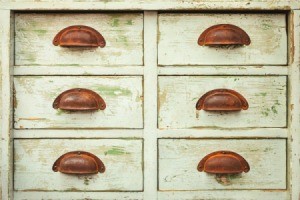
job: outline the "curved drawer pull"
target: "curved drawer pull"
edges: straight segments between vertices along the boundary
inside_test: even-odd
[[[247,101],[242,95],[237,92],[233,90],[227,89],[216,89],[208,92],[203,95],[198,101],[196,105],[196,109],[198,110],[215,111],[234,111],[247,110],[249,106]]]
[[[217,24],[219,25],[215,25],[208,28],[199,36],[198,40],[198,44],[201,46],[205,46],[224,45],[249,45],[251,42],[249,35],[242,29],[234,25],[228,24]]]
[[[99,46],[103,48],[106,44],[104,37],[97,31],[94,29],[90,27],[82,25],[73,25],[75,26],[70,26],[63,29],[54,37],[53,41],[53,45],[58,46],[58,45],[64,47],[97,47]]]
[[[228,151],[216,151],[205,156],[199,163],[197,169],[201,172],[203,171],[208,173],[221,174],[238,174],[243,172],[247,172],[251,169],[248,163],[243,157],[238,154],[234,152]]]
[[[52,170],[55,172],[59,171],[59,172],[67,174],[97,174],[98,172],[103,173],[104,173],[105,169],[105,167],[102,161],[96,156],[88,152],[80,151],[72,151],[74,152],[69,152],[65,154],[64,154],[57,159],[53,165]]]
[[[86,111],[99,110],[103,110],[107,107],[103,99],[95,92],[94,91],[82,88],[75,88],[73,89],[67,90],[62,93],[57,97],[56,98],[53,103],[53,108],[56,109],[60,108],[59,109],[71,111]]]

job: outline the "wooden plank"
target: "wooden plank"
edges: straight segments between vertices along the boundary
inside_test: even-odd
[[[12,71],[11,73],[13,60],[12,58],[13,46],[14,41],[12,35],[13,37],[13,29],[10,23],[14,20],[10,10],[0,10],[0,28],[2,32],[1,64],[2,70],[2,80],[1,84],[2,92],[1,99],[2,97],[2,113],[1,111],[2,119],[1,123],[2,129],[1,137],[2,141],[1,143],[2,149],[2,167],[1,171],[2,193],[2,200],[13,199],[13,162],[12,133],[12,122],[13,118],[12,107],[12,99],[13,101],[12,92]]]
[[[28,130],[14,130],[14,138],[46,138],[100,138],[143,138],[143,130],[135,129],[130,129],[126,130],[116,129],[94,130],[81,130],[83,129],[77,130],[79,129],[69,130],[64,129],[62,130],[54,130],[34,129],[30,129]]]
[[[141,76],[106,76],[84,76],[34,76],[20,76],[14,78],[15,94],[15,128],[21,129],[24,128],[109,128],[143,128],[143,89]],[[52,109],[53,100],[61,93],[66,90],[74,88],[84,88],[94,90],[102,97],[106,103],[106,109],[93,112],[67,112],[60,110]]]
[[[211,140],[207,139],[203,140],[187,139],[160,139],[158,143],[159,153],[159,190],[211,190],[220,189],[224,190],[235,189],[286,189],[286,139],[270,139],[250,140],[246,139],[240,140],[223,140],[219,139]],[[221,177],[215,174],[210,174],[198,171],[197,166],[201,159],[208,154],[219,150],[226,150],[236,152],[246,159],[250,167],[250,172],[236,175],[225,175]]]
[[[299,69],[300,65],[300,11],[293,11],[289,17],[289,25],[290,23],[289,32],[289,51],[292,53],[289,59],[290,63],[289,71],[288,88],[288,98],[289,96],[288,106],[289,136],[287,153],[289,162],[287,162],[288,172],[289,174],[288,179],[289,183],[288,188],[290,192],[290,198],[295,200],[300,199],[300,166],[299,151],[300,147],[299,143],[300,139],[299,135],[300,129],[300,120],[299,116],[300,114],[299,109],[300,89],[299,91],[300,81],[299,82],[300,77]]]
[[[287,65],[287,46],[286,23],[286,14],[207,14],[209,13],[201,14],[183,13],[179,14],[164,13],[159,15],[159,29],[158,52],[158,64],[161,65]],[[198,38],[203,31],[212,26],[218,24],[229,24],[233,24],[243,29],[249,36],[252,43],[248,46],[241,46],[233,48],[232,46],[218,47],[199,46],[197,43]]]
[[[159,76],[159,128],[166,129],[203,128],[213,127],[226,128],[242,128],[265,127],[286,127],[286,76],[238,76],[210,76]],[[201,110],[196,110],[195,106],[199,98],[207,92],[219,88],[223,88],[232,89],[238,92],[246,98],[249,105],[249,109],[238,112],[208,112]]]
[[[188,66],[184,66],[180,67],[176,66],[164,66],[158,68],[158,74],[161,75],[288,75],[288,67],[286,66],[192,66],[194,67]]]
[[[34,199],[62,199],[66,200],[83,199],[104,200],[118,199],[131,200],[142,200],[143,198],[143,193],[141,192],[106,192],[102,193],[96,192],[27,192],[18,191],[14,192],[15,200]]]
[[[167,191],[159,192],[158,195],[160,200],[171,200],[169,199],[176,200],[188,199],[191,200],[199,200],[199,196],[202,199],[226,200],[256,200],[260,199],[269,200],[289,200],[289,195],[287,191],[269,190],[266,191],[262,190],[253,190],[249,191],[245,190],[232,190],[228,191],[220,190],[214,190],[213,192],[211,191],[177,191],[175,192],[171,191]]]
[[[161,138],[229,138],[282,138],[287,138],[288,136],[288,129],[272,128],[265,128],[237,129],[224,129],[206,128],[204,129],[189,129],[159,130],[158,133],[158,137]]]
[[[117,0],[113,1],[99,0],[91,0],[87,2],[75,0],[68,0],[64,1],[60,0],[43,0],[43,2],[36,0],[1,0],[5,2],[0,3],[0,7],[4,9],[27,10],[114,10],[112,11],[119,10],[175,10],[229,10],[233,11],[250,10],[288,10],[293,9],[300,8],[299,2],[295,0],[250,0],[252,1],[244,0],[187,0],[183,1],[179,0],[167,0],[163,1],[157,0],[144,0],[140,1],[130,0]],[[37,2],[39,3],[32,3]]]
[[[17,13],[15,23],[15,65],[71,65],[75,66],[86,65],[104,65],[108,66],[129,65],[143,65],[143,15],[140,13],[130,13],[126,14],[116,13],[98,13],[92,14],[74,13],[70,14],[54,13]],[[105,39],[107,45],[103,48],[65,48],[53,45],[52,41],[56,34],[62,29],[72,25],[84,25],[92,27],[101,33]]]
[[[139,66],[123,66],[118,67],[96,66],[63,66],[65,67],[57,66],[14,66],[14,75],[143,75],[144,71],[143,67]]]
[[[14,189],[18,191],[69,191],[73,192],[78,191],[143,191],[143,168],[142,164],[143,160],[143,144],[142,140],[101,139],[14,139]],[[68,152],[77,150],[90,152],[100,158],[104,164],[106,168],[105,172],[92,175],[68,175],[52,171],[52,165],[60,156]]]
[[[144,137],[145,145],[144,154],[145,158],[144,167],[145,173],[144,178],[145,176],[144,200],[150,200],[157,199],[157,134],[157,36],[157,12],[144,12],[144,20],[145,28],[144,32],[145,44],[145,63],[144,86],[145,106],[144,115],[145,119],[144,124]]]
[[[1,26],[0,35],[0,47],[1,51],[0,62],[0,92],[0,120],[2,123],[2,39],[3,33],[2,29],[3,25],[2,23],[3,19],[0,19],[0,28]],[[0,177],[2,177],[1,174],[2,168],[1,170],[2,166],[2,141],[0,144]],[[0,181],[0,197],[2,197],[2,181]],[[2,134],[2,124],[0,127],[0,131]],[[1,137],[2,139],[2,136]]]

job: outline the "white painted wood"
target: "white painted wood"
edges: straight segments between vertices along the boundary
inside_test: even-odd
[[[211,127],[234,128],[270,127],[286,127],[286,76],[254,76],[220,76],[216,77],[210,76],[159,76],[159,115],[158,120],[159,124],[159,128],[165,129],[188,128],[203,128]],[[238,92],[246,98],[249,105],[249,109],[238,112],[209,112],[201,110],[196,110],[196,104],[199,98],[207,92],[219,88],[223,88],[232,89]]]
[[[15,122],[14,127],[19,129],[26,128],[143,128],[143,98],[142,77],[129,77],[125,76],[105,77],[90,76],[86,77],[74,76],[53,76],[49,77],[43,76],[20,76],[14,78],[15,94],[16,100],[14,118]],[[60,110],[53,109],[52,104],[55,98],[64,91],[73,88],[83,88],[90,89],[96,92],[103,98],[106,103],[106,109],[93,112],[67,112]]]
[[[124,14],[118,13],[111,13],[105,14],[101,13],[89,14],[80,14],[44,13],[26,14],[28,13],[17,13],[15,16],[15,65],[72,65],[76,66],[85,65],[108,65],[112,66],[121,65],[143,65],[143,15],[139,13]],[[84,25],[92,27],[101,33],[107,42],[105,48],[65,48],[52,45],[53,38],[62,29],[72,25]]]
[[[202,74],[209,75],[288,75],[288,67],[286,66],[200,66],[192,66],[194,67],[188,66],[183,66],[179,67],[173,66],[164,66],[158,68],[158,74],[161,75],[193,75],[197,74],[204,75]]]
[[[64,67],[59,66],[15,66],[14,69],[14,75],[142,75],[144,74],[144,70],[142,66],[125,66],[115,67],[95,66],[82,66],[78,67],[70,66],[62,66]]]
[[[2,74],[2,80],[1,84],[2,92],[1,99],[2,97],[2,109],[1,116],[2,114],[1,127],[1,138],[2,158],[1,171],[2,199],[5,200],[9,199],[13,199],[13,163],[12,134],[12,122],[13,118],[12,113],[12,79],[11,75],[13,60],[12,58],[13,46],[14,41],[12,35],[13,27],[10,25],[14,18],[13,17],[10,10],[0,10],[0,28],[2,32],[1,62]]]
[[[289,162],[287,162],[287,165],[290,176],[288,178],[289,183],[288,188],[290,191],[290,198],[295,200],[300,199],[300,166],[299,151],[300,147],[299,143],[300,139],[299,135],[300,129],[300,117],[299,119],[300,111],[299,103],[300,99],[300,91],[299,93],[300,80],[299,82],[300,75],[299,71],[300,57],[300,11],[292,11],[290,16],[288,20],[290,25],[289,29],[290,37],[289,51],[291,52],[290,57],[290,63],[288,84],[289,86],[288,94],[289,98],[288,107],[289,134],[288,147],[287,153]]]
[[[144,15],[145,31],[144,29],[145,47],[145,72],[144,76],[145,104],[144,114],[145,118],[144,124],[144,135],[145,147],[144,152],[145,160],[144,164],[145,174],[144,186],[145,184],[144,193],[144,200],[152,200],[157,199],[157,134],[157,37],[156,39],[157,31],[157,12],[145,12]]]
[[[159,153],[159,190],[189,190],[240,189],[286,189],[286,139],[272,139],[250,140],[223,140],[217,139],[213,140],[177,139],[160,139],[158,143]],[[221,178],[215,175],[197,171],[197,166],[201,159],[208,154],[220,150],[227,150],[235,152],[239,154],[246,159],[250,167],[250,172],[236,175],[230,175]]]
[[[158,133],[158,137],[161,138],[224,138],[228,139],[233,138],[287,138],[288,136],[288,129],[272,128],[267,128],[269,129],[264,128],[238,129],[231,129],[224,131],[224,129],[206,128],[204,129],[187,129],[159,130]]]
[[[99,139],[21,139],[23,140],[14,139],[14,190],[33,191],[121,191],[143,191],[143,158],[142,153],[143,145],[142,140]],[[105,172],[92,175],[68,175],[52,171],[52,166],[56,159],[65,153],[76,150],[87,151],[95,155],[101,159],[106,168]]]
[[[14,1],[10,0],[1,0],[3,1],[0,6],[5,9],[28,10],[114,10],[162,10],[231,10],[275,10],[288,10],[293,9],[300,8],[300,3],[296,0],[224,0],[184,0],[186,1],[178,0],[141,0],[137,1],[133,0],[116,0],[112,1],[102,0],[92,0],[86,1],[82,0],[79,3],[78,0],[69,0],[65,1],[61,0],[18,0]],[[32,3],[37,2],[39,3]]]
[[[289,200],[288,192],[284,190],[285,191],[275,190],[249,190],[251,191],[243,190],[232,190],[228,191],[220,190],[214,190],[213,192],[211,191],[175,191],[177,192],[168,191],[158,192],[159,199],[162,200],[181,200],[185,199],[192,200],[206,199],[221,200],[257,200],[261,199],[266,200]]]
[[[143,138],[143,130],[139,129],[130,129],[126,130],[116,129],[110,129],[98,130],[84,129],[65,130],[67,129],[59,130],[58,130],[36,129],[25,129],[20,130],[14,130],[14,138],[26,138],[30,139],[31,138],[64,138]]]
[[[201,14],[185,14],[159,14],[159,20],[158,61],[159,65],[287,65],[287,46],[286,23],[286,16],[283,14]],[[252,43],[248,46],[245,46],[232,48],[232,46],[220,47],[216,47],[200,46],[197,44],[198,38],[203,31],[212,26],[218,24],[227,24],[229,23],[238,26],[248,33]]]
[[[0,39],[1,37],[0,42],[1,55],[0,58],[0,84],[1,82],[0,87],[0,121],[2,122],[2,61],[1,63],[2,59],[2,40],[3,32],[2,28],[3,26],[2,22],[3,24],[3,19],[0,19]],[[2,141],[0,144],[0,177],[2,177],[1,174],[2,168],[1,170],[2,166]],[[2,181],[0,181],[0,197],[2,197]],[[1,134],[2,132],[2,124],[1,123],[0,129]],[[2,139],[2,136],[1,137]]]
[[[53,199],[74,200],[90,199],[97,200],[113,200],[111,199],[120,200],[118,199],[127,200],[142,200],[143,198],[143,193],[141,192],[106,192],[102,193],[98,192],[28,192],[16,191],[14,194],[14,199],[17,200],[21,200],[28,199],[26,200],[47,199]]]

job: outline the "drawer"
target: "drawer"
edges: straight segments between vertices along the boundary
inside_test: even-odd
[[[262,127],[286,127],[286,118],[287,114],[286,109],[286,76],[196,76],[159,76],[159,86],[158,90],[159,94],[158,100],[159,106],[159,111],[158,124],[160,129],[201,128],[203,127],[210,128],[218,127],[223,128],[239,128]],[[221,111],[197,110],[196,105],[200,99],[202,97],[209,92],[220,88],[230,89],[237,92],[245,98],[248,103],[249,108],[247,110],[235,111]],[[218,102],[222,104],[223,102]]]
[[[167,13],[159,15],[158,60],[159,65],[287,65],[287,39],[286,18],[285,14],[210,14],[206,13],[198,14],[170,14]],[[234,46],[230,45],[214,46],[198,46],[198,37],[207,29],[217,24],[229,24],[237,26],[246,32],[250,38],[251,42],[249,46]],[[217,35],[221,33],[208,32]]]
[[[17,13],[15,16],[15,65],[67,65],[71,66],[82,65],[99,65],[103,66],[108,65],[143,65],[143,14],[139,13],[93,13],[89,14],[79,13]],[[65,28],[74,25],[82,25],[91,27],[102,35],[106,43],[105,47],[101,48],[89,47],[69,47],[54,46],[52,42],[57,33]]]
[[[143,94],[142,77],[140,76],[76,76],[15,76],[14,81],[15,92],[14,111],[14,127],[18,129],[35,128],[143,128]],[[82,88],[94,91],[104,100],[106,107],[104,110],[88,111],[71,111],[63,109],[53,109],[54,100],[63,92],[74,88]],[[77,104],[83,106],[93,102],[95,100],[92,98],[86,102],[81,103],[80,101],[75,99],[69,102],[66,97],[65,100],[60,100],[61,104]]]
[[[21,191],[110,191],[143,191],[143,183],[142,154],[143,144],[142,140],[133,140],[129,139],[125,140],[119,139],[16,139],[14,142],[14,189]],[[55,172],[52,169],[53,164],[60,156],[73,151],[84,151],[92,154],[100,159],[104,165],[105,169],[104,173],[88,174],[67,174],[59,171]],[[75,168],[70,165],[65,165],[61,164],[60,166],[69,166],[70,173]],[[61,163],[69,162],[65,159],[67,161],[61,161]]]
[[[249,139],[232,139],[228,140],[216,139],[159,139],[159,190],[200,190],[223,189],[286,189],[286,139],[257,139],[253,140]],[[207,155],[214,152],[223,150],[235,152],[246,160],[251,170],[246,173],[244,172],[236,174],[217,174],[197,171],[197,167],[200,161]]]

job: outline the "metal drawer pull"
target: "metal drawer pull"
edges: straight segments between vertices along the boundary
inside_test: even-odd
[[[54,37],[53,41],[53,45],[58,46],[58,45],[64,47],[97,47],[99,46],[103,48],[106,44],[104,37],[97,31],[94,29],[90,27],[82,25],[73,25],[75,26],[70,26],[63,29]]]
[[[208,46],[227,45],[249,45],[251,42],[249,35],[242,29],[234,25],[228,24],[217,24],[219,25],[215,25],[208,28],[199,36],[198,40],[198,44],[201,46]]]
[[[198,110],[213,111],[234,111],[247,110],[249,106],[247,101],[242,95],[237,92],[233,90],[227,89],[216,89],[208,92],[201,96],[196,105],[196,109]]]
[[[59,172],[67,174],[97,174],[98,172],[103,173],[104,173],[105,169],[105,167],[102,161],[96,156],[88,152],[80,151],[72,151],[74,152],[69,152],[65,154],[64,154],[57,159],[53,165],[52,170],[55,172]]]
[[[234,152],[228,151],[216,151],[205,156],[199,163],[197,167],[198,171],[201,172],[203,171],[208,173],[221,174],[238,174],[243,172],[247,173],[250,169],[250,167],[247,161],[240,155]]]
[[[73,89],[67,90],[63,92],[57,97],[56,98],[53,103],[53,108],[56,109],[60,108],[59,109],[71,111],[84,111],[103,110],[107,107],[103,99],[95,92],[91,90],[82,88],[75,88]]]

